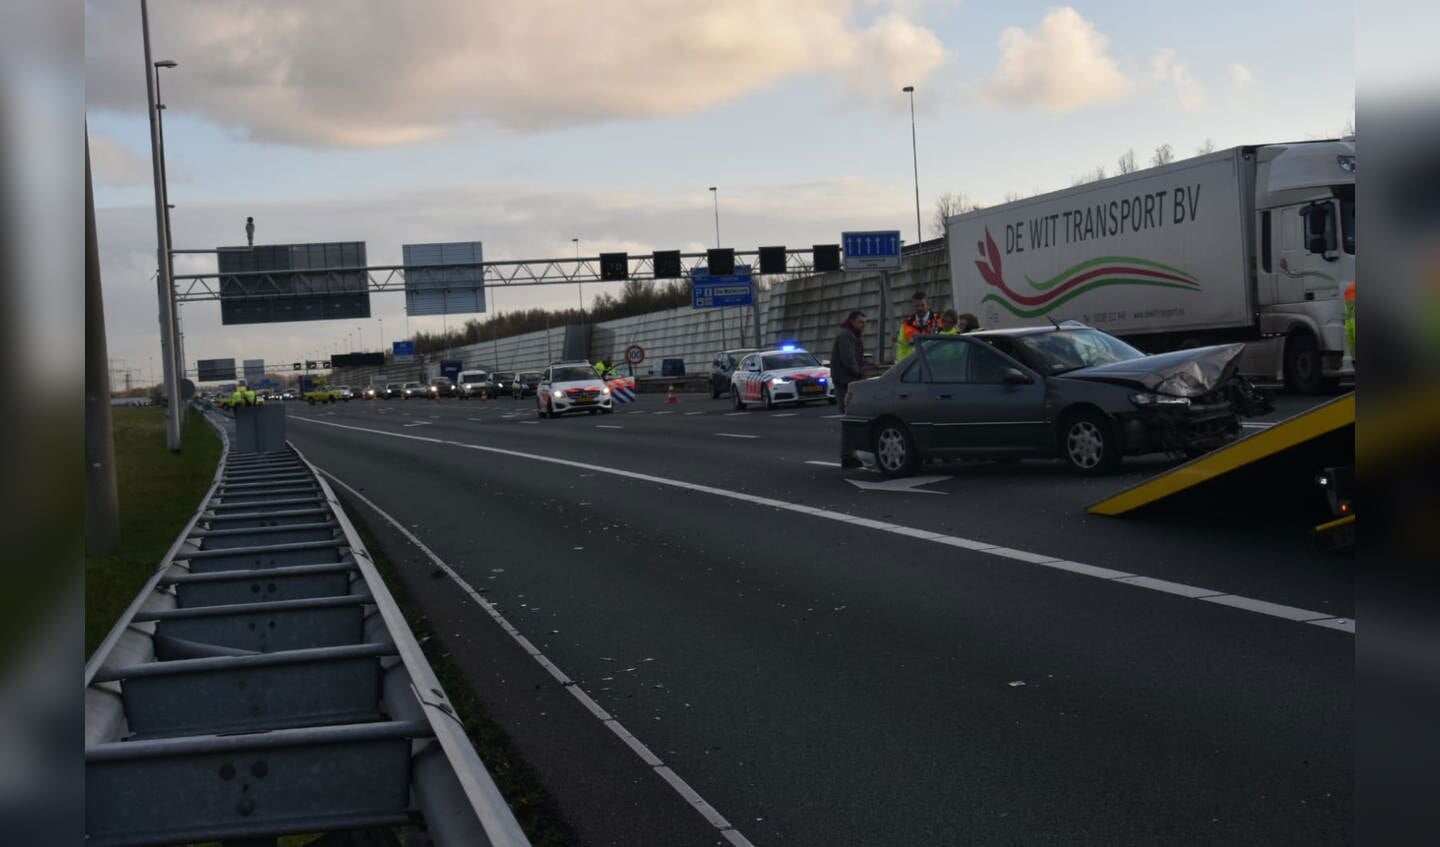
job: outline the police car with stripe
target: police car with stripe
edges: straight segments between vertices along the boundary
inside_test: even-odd
[[[545,371],[537,388],[537,415],[543,418],[554,418],[566,413],[579,412],[610,414],[614,411],[611,390],[600,377],[591,363],[584,361],[554,363]]]
[[[796,346],[786,345],[778,349],[752,353],[746,356],[731,375],[730,395],[734,409],[743,410],[751,403],[763,404],[768,410],[780,404],[801,404],[814,401],[827,401],[832,404],[837,402],[829,368],[825,366],[810,353]]]

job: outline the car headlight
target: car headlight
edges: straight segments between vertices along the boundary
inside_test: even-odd
[[[552,391],[552,397],[556,399],[564,399],[565,395],[563,391],[557,389]]]
[[[601,393],[604,396],[608,396],[611,394],[611,390],[608,386],[604,388],[602,388]]]
[[[1175,406],[1188,407],[1191,403],[1190,398],[1151,393],[1138,393],[1130,396],[1130,401],[1135,405],[1141,407]]]
[[[788,384],[792,381],[788,378],[784,377],[775,377],[770,380],[771,385],[774,386]]]

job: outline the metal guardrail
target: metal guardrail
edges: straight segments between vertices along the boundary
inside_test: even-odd
[[[225,444],[211,489],[156,571],[86,665],[86,834],[91,845],[155,845],[226,839],[268,839],[288,834],[424,828],[433,844],[515,847],[529,843],[473,747],[440,684],[332,489],[292,445],[282,452],[236,455],[222,426],[217,425]]]

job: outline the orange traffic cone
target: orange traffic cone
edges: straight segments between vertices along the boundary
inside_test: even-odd
[[[676,395],[674,384],[669,386],[667,399],[665,401],[667,405],[674,405],[679,403],[678,398]]]

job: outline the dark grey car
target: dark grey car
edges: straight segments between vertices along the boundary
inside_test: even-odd
[[[1080,474],[1099,474],[1115,469],[1123,455],[1170,452],[1198,455],[1235,439],[1240,434],[1240,415],[1264,411],[1268,404],[1235,370],[1242,344],[1220,345],[1149,356],[1105,333],[1070,321],[1060,326],[919,337],[914,354],[879,377],[851,384],[842,429],[842,464],[872,464],[889,477],[911,474],[922,460],[932,458],[1060,458]]]
[[[709,384],[712,399],[717,399],[729,393],[731,384],[731,376],[741,360],[747,355],[758,351],[754,348],[740,348],[723,351],[711,361]]]

